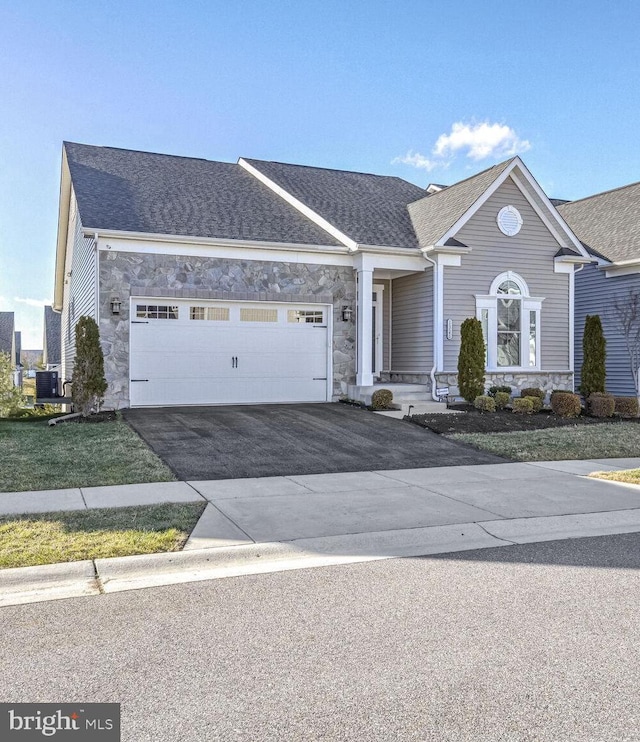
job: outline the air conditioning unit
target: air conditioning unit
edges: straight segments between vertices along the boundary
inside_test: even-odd
[[[47,399],[59,397],[59,371],[38,371],[36,374],[36,399]]]

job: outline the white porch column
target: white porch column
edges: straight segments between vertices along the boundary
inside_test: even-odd
[[[361,267],[357,268],[357,364],[356,385],[361,386],[371,386],[374,382],[372,364],[372,331],[373,311],[372,304],[373,282],[373,270]]]

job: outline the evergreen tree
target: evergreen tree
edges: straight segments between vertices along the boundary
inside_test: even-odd
[[[5,417],[13,415],[22,407],[23,401],[22,390],[14,385],[14,372],[9,354],[4,352],[0,354],[0,417]]]
[[[468,403],[473,403],[477,397],[484,393],[485,375],[485,346],[481,322],[475,318],[467,318],[461,325],[461,341],[458,362],[458,387],[461,395]]]
[[[74,409],[86,417],[93,411],[97,411],[102,403],[102,398],[107,388],[107,384],[104,375],[104,358],[99,339],[99,331],[96,323],[91,317],[85,316],[78,320],[75,330],[75,346],[76,352],[72,377],[72,397]]]
[[[584,328],[583,339],[583,363],[581,373],[581,381],[580,390],[586,399],[594,392],[605,393],[606,369],[605,365],[606,359],[606,341],[604,337],[600,315],[587,315]]]

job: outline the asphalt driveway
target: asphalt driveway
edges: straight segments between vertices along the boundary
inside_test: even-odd
[[[130,409],[123,411],[124,418],[181,480],[204,480],[430,467],[500,463],[503,459],[450,440],[412,424],[339,403],[255,406],[185,407]]]

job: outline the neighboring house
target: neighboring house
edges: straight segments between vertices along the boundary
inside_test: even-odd
[[[450,187],[433,186],[425,190],[399,178],[240,158],[236,164],[102,147],[64,143],[53,310],[62,312],[62,375],[67,380],[73,368],[75,322],[85,314],[98,320],[105,359],[108,406],[329,401],[342,395],[367,400],[376,384],[404,383],[423,394],[447,384],[455,386],[461,322],[470,315],[481,319],[488,347],[487,383],[564,389],[573,387],[573,271],[591,259],[518,156]]]
[[[23,365],[22,356],[21,335],[21,331],[15,331],[14,334],[15,360],[14,383],[15,386],[22,386],[22,375]]]
[[[18,361],[16,349],[16,338],[14,312],[0,312],[0,353],[5,353],[9,355],[14,379],[14,385],[18,385],[17,372]]]
[[[632,291],[640,292],[640,182],[561,205],[557,208],[596,261],[582,269],[576,277],[575,312],[575,328],[577,385],[582,362],[582,338],[586,315],[600,315],[607,344],[607,390],[615,394],[635,396],[636,390],[624,336],[617,323],[614,307],[615,300],[624,302]]]
[[[55,312],[51,306],[44,306],[44,327],[43,340],[42,363],[46,370],[61,371],[61,316],[60,312]]]
[[[35,374],[42,364],[43,351],[38,349],[22,349],[21,354],[21,362],[23,370],[23,378],[35,378]]]

